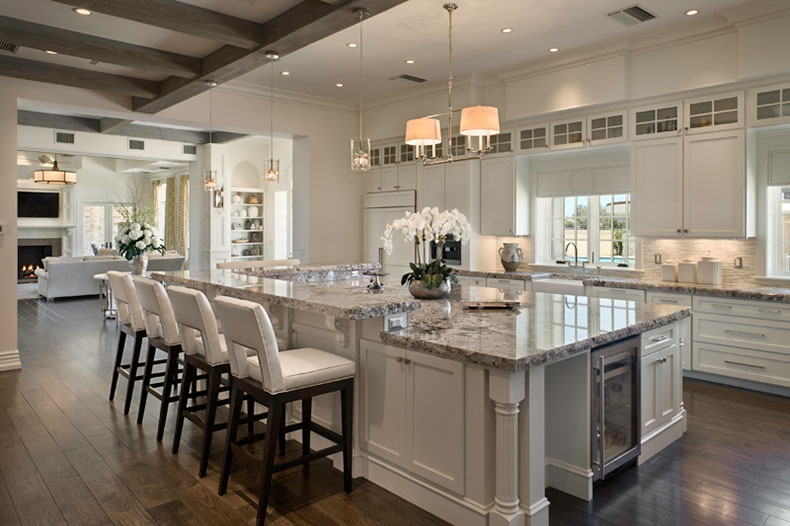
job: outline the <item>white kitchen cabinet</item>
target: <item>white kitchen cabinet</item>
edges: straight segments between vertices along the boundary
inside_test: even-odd
[[[464,404],[447,404],[447,400],[464,400],[464,369],[462,363],[412,351],[407,351],[375,342],[361,340],[360,345],[361,354],[362,422],[363,446],[367,451],[425,479],[457,493],[463,493],[465,468],[464,443]]]
[[[647,141],[640,141],[632,143],[630,151],[631,179],[631,217],[633,233],[638,236],[668,238],[682,236],[683,222],[683,140],[681,136]]]
[[[365,211],[364,229],[365,233],[365,261],[370,262],[379,262],[379,248],[382,247],[381,239],[387,222],[385,216],[385,209],[377,208],[367,208]],[[393,242],[396,240],[393,237]]]
[[[743,115],[744,97],[742,91],[738,91],[710,96],[684,100],[684,130],[689,134],[744,127]]]
[[[749,116],[747,123],[749,127],[790,123],[790,81],[785,83],[753,88],[750,92]]]
[[[381,154],[382,158],[381,165],[384,166],[396,165],[398,161],[398,144],[391,144],[389,145],[385,145],[381,147]]]
[[[587,288],[586,292],[588,296],[592,297],[613,299],[620,300],[645,302],[645,291],[643,290],[608,287],[592,286]]]
[[[652,139],[667,136],[677,136],[681,134],[682,122],[682,109],[683,105],[681,101],[673,101],[630,109],[630,131],[629,135],[631,140]]]
[[[558,150],[583,147],[585,145],[586,135],[585,129],[586,121],[585,117],[580,117],[563,121],[551,122],[551,150]]]
[[[508,278],[497,278],[489,277],[486,281],[486,286],[503,290],[512,291],[525,291],[525,280]]]
[[[399,146],[399,152],[398,163],[409,163],[415,161],[415,146],[402,143]]]
[[[398,189],[398,166],[388,166],[379,170],[381,180],[379,189],[382,191],[394,191]]]
[[[370,153],[370,164],[372,170],[381,166],[382,158],[382,146],[371,146]]]
[[[641,358],[641,403],[642,437],[670,421],[681,410],[682,396],[682,375],[680,365],[679,346],[676,340],[671,340],[668,345]]]
[[[382,178],[381,169],[372,169],[367,172],[363,172],[365,180],[366,192],[369,193],[378,192],[382,191]]]
[[[413,207],[409,206],[376,207],[371,206],[365,208],[364,235],[365,243],[364,250],[366,261],[375,262],[379,261],[379,250],[382,246],[381,238],[388,223],[392,223],[396,219],[403,217],[406,212],[413,211]],[[383,270],[398,277],[407,271],[409,264],[414,258],[414,244],[404,241],[399,232],[393,236],[393,252],[389,255],[382,253],[382,260]],[[368,196],[376,199],[393,194],[379,194],[375,196]]]
[[[384,167],[375,171],[379,172],[377,189],[372,189],[375,183],[371,182],[368,186],[368,192],[375,191],[389,191],[412,190],[416,189],[417,185],[416,180],[417,166],[411,163],[394,166],[390,166]]]
[[[593,146],[622,143],[627,142],[628,138],[628,113],[626,109],[618,111],[596,114],[588,116],[586,120],[587,140],[588,145]]]
[[[684,137],[684,162],[683,231],[685,235],[710,238],[735,238],[747,236],[747,227],[746,206],[747,198],[744,131],[740,129]]]
[[[450,210],[457,209],[468,217],[469,216],[470,182],[470,173],[467,165],[463,163],[453,164],[446,165],[445,172],[445,185],[444,190],[445,194],[444,205],[445,209]]]
[[[515,157],[508,157],[483,159],[481,166],[481,234],[486,235],[520,236],[529,234],[528,221],[529,214],[528,199],[528,186],[526,170],[517,170]]]
[[[424,166],[419,177],[417,188],[417,209],[421,210],[425,207],[437,207],[441,210],[445,210],[445,169],[446,165],[445,164],[435,165]]]
[[[692,330],[691,318],[687,317],[679,320],[680,328],[680,338],[679,343],[681,351],[681,365],[683,370],[688,370],[692,369],[691,351],[692,347],[691,328]],[[687,294],[681,294],[657,292],[647,291],[645,300],[649,303],[688,307],[692,307],[692,296]]]
[[[516,130],[516,152],[519,154],[525,154],[538,153],[547,151],[550,147],[549,130],[551,126],[547,123],[542,124],[534,124],[523,127]]]
[[[417,165],[415,164],[398,165],[397,185],[396,190],[416,190],[417,186]]]

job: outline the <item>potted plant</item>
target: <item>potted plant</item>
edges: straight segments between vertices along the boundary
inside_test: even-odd
[[[454,240],[466,244],[471,234],[471,227],[466,217],[456,209],[440,212],[438,208],[425,207],[421,212],[407,212],[404,217],[387,224],[382,241],[385,251],[388,255],[392,254],[393,246],[392,238],[396,230],[400,230],[405,241],[415,243],[415,262],[410,263],[410,272],[404,274],[401,280],[402,285],[407,285],[410,293],[415,297],[421,299],[439,298],[447,296],[451,289],[451,282],[458,283],[453,269],[441,258],[442,246],[450,234]],[[436,257],[431,259],[429,247],[432,241],[436,244]]]
[[[120,210],[123,221],[119,226],[118,232],[115,241],[119,254],[125,257],[131,264],[132,274],[142,275],[146,270],[148,259],[148,252],[157,251],[164,254],[165,247],[152,223],[153,212],[150,208],[141,206],[135,203],[132,205],[122,206]]]

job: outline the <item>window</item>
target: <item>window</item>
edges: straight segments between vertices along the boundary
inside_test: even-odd
[[[93,245],[97,248],[113,245],[114,249],[114,239],[118,232],[119,226],[123,221],[121,214],[121,206],[115,205],[111,203],[89,203],[82,206],[81,228],[82,246],[83,255],[93,255]]]
[[[552,261],[570,261],[574,263],[588,262],[608,266],[626,266],[631,267],[635,266],[636,243],[630,232],[630,194],[607,194],[590,196],[575,196],[548,198],[551,202],[549,208],[551,217],[550,224],[550,256]],[[573,247],[568,244],[574,243],[578,251],[578,257]]]
[[[157,194],[156,199],[157,203],[156,210],[156,228],[160,235],[163,235],[165,231],[167,203],[167,187],[169,183],[167,180],[157,186]]]
[[[790,187],[769,187],[768,191],[769,207],[768,205],[769,215],[768,220],[770,233],[766,239],[773,240],[768,248],[770,256],[766,258],[771,267],[767,273],[771,275],[785,275],[790,276]]]

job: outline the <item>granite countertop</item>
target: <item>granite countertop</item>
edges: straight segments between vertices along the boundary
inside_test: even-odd
[[[424,301],[420,309],[409,314],[409,328],[381,334],[382,342],[459,361],[476,363],[495,368],[516,371],[562,359],[572,355],[652,329],[690,315],[689,308],[628,301],[527,292],[505,292],[485,287],[455,287],[448,300]],[[522,306],[517,310],[494,310],[482,311],[463,309],[462,302],[468,300],[485,301],[517,298]]]
[[[303,282],[323,282],[340,279],[359,278],[363,272],[375,271],[380,268],[380,263],[353,263],[349,264],[313,265],[288,265],[259,268],[251,268],[231,269],[232,273],[244,275]]]
[[[227,270],[200,271],[151,272],[152,278],[171,284],[178,284],[203,291],[211,298],[218,295],[224,295],[271,305],[279,305],[290,308],[329,315],[338,318],[355,320],[380,317],[390,314],[412,311],[420,308],[420,302],[409,295],[407,291],[398,284],[390,283],[382,292],[369,292],[366,287],[370,280],[365,276],[354,278],[314,283],[310,283],[245,275]]]

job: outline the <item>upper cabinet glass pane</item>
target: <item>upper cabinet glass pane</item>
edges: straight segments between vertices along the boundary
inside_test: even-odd
[[[636,117],[636,123],[642,123],[654,121],[656,113],[654,109],[646,111],[637,112]]]
[[[696,115],[704,113],[710,113],[712,110],[712,101],[706,101],[704,102],[694,103],[690,105],[690,115]]]
[[[758,93],[757,98],[757,104],[760,105],[776,103],[780,102],[780,97],[781,93],[780,90]]]
[[[676,119],[678,115],[677,107],[673,106],[671,107],[658,109],[656,113],[657,119],[658,120],[672,119]]]
[[[730,98],[720,99],[714,101],[714,110],[717,112],[731,110],[737,110],[738,106],[738,97],[728,97]]]

